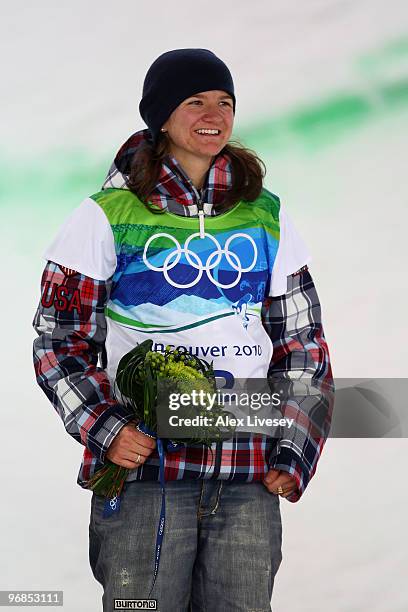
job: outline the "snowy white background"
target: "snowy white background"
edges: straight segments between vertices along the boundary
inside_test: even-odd
[[[267,166],[266,186],[282,198],[314,258],[310,267],[322,304],[323,322],[336,377],[407,377],[406,309],[408,294],[405,271],[408,186],[406,180],[408,108],[408,5],[402,0],[314,0],[299,2],[208,0],[204,5],[180,0],[174,3],[81,1],[31,3],[1,1],[2,86],[1,149],[1,240],[3,272],[2,313],[2,476],[0,589],[63,589],[66,612],[100,610],[101,587],[94,580],[88,562],[88,528],[90,493],[75,485],[82,449],[65,432],[51,405],[35,384],[31,360],[32,320],[38,297],[42,266],[41,253],[68,212],[89,194],[98,190],[117,147],[134,131],[145,126],[137,113],[144,75],[154,59],[165,50],[186,47],[209,47],[228,64],[235,80],[237,103],[235,134],[257,151]],[[283,562],[276,579],[272,602],[274,612],[403,612],[408,609],[406,511],[407,440],[329,440],[311,484],[299,504],[281,503],[284,527]]]

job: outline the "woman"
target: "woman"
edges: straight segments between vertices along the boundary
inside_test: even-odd
[[[155,441],[137,430],[131,412],[114,397],[113,383],[119,359],[139,342],[151,337],[157,351],[169,344],[213,361],[217,376],[230,387],[236,378],[289,378],[295,369],[297,380],[331,383],[330,359],[320,319],[320,305],[308,268],[309,254],[279,200],[262,186],[264,174],[259,157],[242,146],[230,143],[236,103],[232,77],[225,63],[206,49],[178,49],[160,55],[147,72],[139,109],[148,129],[133,134],[119,150],[101,191],[87,199],[72,213],[44,255],[48,262],[42,277],[42,298],[33,323],[38,334],[33,346],[37,381],[62,417],[68,433],[86,447],[77,483],[83,488],[106,459],[131,470],[122,495],[120,511],[103,519],[103,497],[92,494],[90,529],[90,563],[95,577],[104,587],[103,610],[114,610],[114,599],[142,599],[148,597],[154,566],[156,531],[160,515],[159,459]],[[314,437],[302,426],[291,435],[275,439],[254,433],[214,444],[212,454],[202,445],[189,446],[165,456],[166,522],[159,567],[151,594],[161,612],[191,610],[270,610],[273,581],[282,559],[279,495],[294,503],[299,500],[314,472],[325,441],[325,431]],[[328,406],[325,398],[319,399],[322,408]]]

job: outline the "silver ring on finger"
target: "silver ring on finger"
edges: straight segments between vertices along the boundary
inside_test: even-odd
[[[135,461],[136,463],[140,463],[141,456],[139,453]]]

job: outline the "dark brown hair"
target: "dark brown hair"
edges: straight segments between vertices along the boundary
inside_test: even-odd
[[[260,195],[266,170],[265,164],[252,150],[247,148],[238,140],[232,140],[226,144],[220,153],[228,155],[231,161],[232,185],[230,189],[225,192],[225,197],[221,204],[217,204],[217,210],[221,212],[241,200],[254,201]],[[126,181],[128,188],[146,205],[158,181],[163,159],[170,151],[170,144],[167,133],[161,133],[155,148],[151,142],[147,140],[141,143],[132,159],[129,175]],[[150,209],[160,213],[165,211]]]

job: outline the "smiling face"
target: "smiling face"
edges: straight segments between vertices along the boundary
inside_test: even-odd
[[[234,116],[233,109],[233,98],[225,92],[220,90],[212,90],[199,93],[186,99],[176,108],[162,127],[167,131],[170,142],[170,151],[181,163],[192,164],[195,160],[209,165],[213,156],[217,155],[229,140],[232,132]],[[218,130],[217,134],[201,134],[196,131],[202,129]]]

